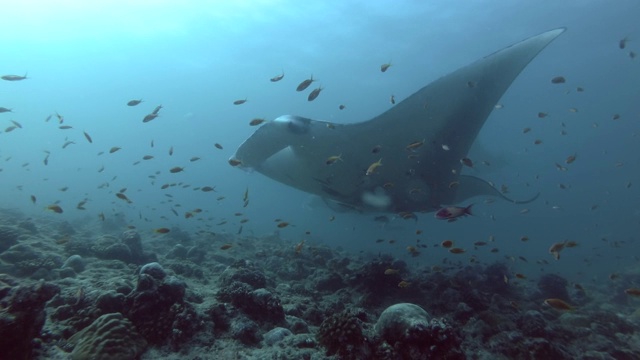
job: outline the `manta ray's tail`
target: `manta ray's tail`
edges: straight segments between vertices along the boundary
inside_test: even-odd
[[[466,175],[461,175],[459,178],[459,184],[455,198],[454,203],[460,203],[472,197],[480,195],[487,195],[499,197],[514,204],[525,204],[533,202],[539,197],[540,193],[538,193],[530,199],[522,200],[515,200],[508,197],[489,183],[489,182],[474,176]]]

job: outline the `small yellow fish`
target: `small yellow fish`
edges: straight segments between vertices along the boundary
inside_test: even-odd
[[[63,213],[63,209],[58,205],[53,204],[55,205],[50,205],[46,207],[46,209],[54,212],[59,214],[62,213]]]
[[[337,162],[338,161],[343,161],[342,157],[342,154],[338,155],[330,156],[326,159],[325,164],[327,165],[331,165]]]
[[[557,310],[568,311],[574,310],[574,307],[564,301],[560,299],[555,298],[552,298],[544,300],[544,304],[545,304]]]
[[[371,175],[375,173],[377,171],[378,167],[382,166],[382,158],[381,158],[376,162],[372,163],[368,168],[366,172],[366,175]]]
[[[394,275],[399,273],[399,270],[390,268],[389,268],[384,271],[385,276],[386,275]]]

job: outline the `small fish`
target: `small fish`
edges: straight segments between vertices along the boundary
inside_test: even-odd
[[[283,79],[285,75],[284,71],[279,75],[275,76],[270,79],[271,82],[277,82]]]
[[[620,49],[625,49],[626,47],[626,45],[629,40],[627,37],[625,37],[619,41],[618,45]],[[4,80],[4,77],[3,78]]]
[[[174,151],[173,146],[171,146],[168,153],[169,153],[169,156],[172,156]]]
[[[338,161],[343,161],[342,157],[342,154],[338,155],[330,156],[326,159],[325,164],[327,165],[331,165],[337,162]]]
[[[404,280],[402,280],[402,281],[398,283],[398,287],[401,288],[405,288],[409,287],[411,283]]]
[[[305,241],[303,238],[294,248],[294,250],[296,254],[300,254],[303,248],[303,246],[305,242]]]
[[[188,161],[193,162],[200,160],[200,157],[195,156],[191,158],[190,159],[190,160]]]
[[[545,304],[557,310],[565,311],[569,311],[574,310],[574,307],[564,301],[560,299],[554,298],[551,298],[544,300],[544,304]]]
[[[133,202],[129,199],[128,198],[124,193],[116,193],[116,197],[117,197],[122,200],[126,201],[127,203],[131,203]]]
[[[640,288],[629,288],[624,291],[627,295],[635,296],[636,297],[640,297]]]
[[[256,126],[261,124],[267,120],[260,118],[253,118],[249,123],[250,126]]]
[[[296,91],[298,91],[299,92],[304,90],[310,86],[313,81],[314,83],[313,75],[311,75],[310,79],[307,79],[303,81],[297,86]]]
[[[277,225],[278,228],[284,228],[288,226],[289,224],[288,222],[282,221],[284,222],[279,222]]]
[[[478,242],[474,242],[474,246],[483,246],[487,245],[487,242],[481,241],[476,241]]]
[[[81,201],[77,204],[76,209],[82,210],[86,210],[86,208],[84,206],[87,202],[89,200],[85,199]]]
[[[16,127],[21,129],[23,128],[21,124],[19,122],[12,120],[10,120]]]
[[[523,129],[523,133],[525,133],[525,134],[531,131],[531,128],[529,127],[527,127]]]
[[[320,86],[312,91],[308,96],[308,101],[312,101],[316,99],[319,95],[323,88]]]
[[[11,112],[12,112],[12,109],[9,109],[4,107],[0,107],[0,113]]]
[[[60,114],[56,112],[55,114],[58,119],[60,125],[61,124],[64,122],[64,117]]]
[[[137,99],[139,100],[131,100],[127,102],[127,105],[130,106],[134,106],[138,105],[142,102],[144,101],[141,99]]]
[[[14,126],[10,126],[6,128],[5,131],[7,133],[8,133],[16,129],[18,127]]]
[[[31,195],[30,198],[32,203],[35,204],[36,204],[36,197],[33,195]]]
[[[213,187],[209,186],[205,186],[200,189],[200,190],[204,192],[211,192],[211,191],[215,192],[216,190],[215,191],[215,186]]]
[[[217,143],[215,143],[214,146],[218,149],[222,150],[223,148],[223,146],[221,144]]]
[[[440,245],[444,248],[446,248],[448,249],[452,247],[454,243],[453,242],[452,240],[443,240]]]
[[[441,146],[444,151],[449,151],[450,149],[450,147],[448,145],[444,144]]]
[[[27,74],[26,72],[24,76],[14,75],[5,75],[1,77],[0,77],[2,80],[11,81],[18,81],[22,80],[27,79]]]
[[[53,204],[55,205],[50,205],[46,207],[46,209],[54,212],[59,214],[63,213],[63,209],[58,205],[57,205]]]
[[[169,170],[171,174],[172,173],[178,173],[184,171],[184,167],[180,167],[176,166],[177,167],[174,167]]]
[[[70,129],[72,129],[72,126],[66,125],[63,125],[59,126],[59,129],[65,130]]]
[[[453,248],[449,249],[449,252],[453,254],[460,254],[465,253],[465,250],[461,248]]]
[[[458,218],[463,216],[472,215],[471,210],[472,204],[465,207],[459,207],[455,206],[447,207],[442,208],[436,212],[435,217],[441,220],[454,221]]]
[[[340,104],[338,108],[340,109],[338,110],[343,110],[347,107],[345,105],[341,104]]]
[[[391,104],[395,104],[396,103],[395,98],[396,97],[392,94],[390,97],[390,102]]]
[[[371,151],[374,154],[376,154],[380,152],[382,148],[380,145],[377,145],[373,147]]]
[[[554,84],[561,84],[566,82],[566,79],[562,76],[556,76],[551,79],[551,83]]]
[[[416,247],[414,246],[407,246],[407,248],[406,248],[409,254],[411,254],[412,257],[416,257],[420,255],[420,253]]]
[[[380,66],[380,71],[384,73],[385,72],[393,65],[390,63],[385,63]]]
[[[149,122],[153,120],[159,116],[158,114],[150,113],[152,114],[147,114],[143,119],[143,123],[145,123]]]
[[[165,234],[170,232],[171,231],[170,229],[165,227],[161,227],[153,230],[154,233]]]
[[[120,150],[121,148],[116,146],[114,147],[112,147],[109,151],[109,153],[114,153]]]
[[[247,98],[243,99],[233,101],[234,106],[235,105],[239,105],[243,104],[247,102]]]
[[[419,148],[424,145],[425,140],[420,140],[422,141],[415,141],[409,144],[404,148],[409,151],[414,151],[414,150]]]
[[[98,215],[101,220],[101,221],[105,221],[105,217],[104,213],[101,213]]]
[[[565,161],[566,164],[570,164],[574,162],[576,160],[576,156],[578,155],[574,154],[569,156],[568,156]]]
[[[92,139],[90,135],[86,132],[83,131],[83,133],[85,137],[89,143],[92,143]]]
[[[465,157],[461,159],[460,160],[461,164],[462,164],[471,168],[473,167],[473,163],[472,160],[466,157]]]
[[[220,249],[223,250],[227,250],[231,248],[232,248],[233,245],[231,244],[225,244],[221,246]]]
[[[526,279],[526,276],[523,274],[519,273],[515,273],[514,276],[519,279]]]
[[[385,276],[386,275],[392,275],[399,274],[399,270],[390,268],[389,268],[384,271]]]
[[[366,175],[371,175],[375,173],[380,166],[382,166],[382,162],[381,164],[382,158],[381,158],[376,162],[372,163],[368,168],[366,172]]]
[[[541,144],[542,142],[542,140],[540,139],[536,139],[535,141],[534,139],[534,144],[537,145]]]
[[[149,160],[154,158],[154,156],[150,155],[146,155],[141,159],[145,160]]]
[[[537,118],[544,118],[548,116],[548,113],[543,112],[539,112],[537,116],[539,117]]]
[[[151,148],[155,147],[154,146],[154,140],[151,140],[150,145]]]
[[[230,165],[235,167],[236,166],[240,165],[242,162],[240,160],[233,158],[229,159],[228,161]]]

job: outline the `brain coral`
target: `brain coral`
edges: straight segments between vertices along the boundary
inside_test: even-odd
[[[112,313],[103,315],[98,318],[90,325],[72,336],[68,341],[76,344],[71,354],[71,360],[115,360],[136,359],[143,353],[146,348],[147,344],[143,337],[139,335],[132,323],[119,313]]]

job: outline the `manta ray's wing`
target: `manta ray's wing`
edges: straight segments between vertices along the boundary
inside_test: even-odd
[[[233,165],[252,168],[276,180],[301,190],[328,198],[353,208],[381,211],[432,211],[441,205],[454,203],[458,192],[468,197],[482,194],[495,195],[495,190],[460,179],[461,163],[495,105],[517,76],[535,56],[565,29],[556,29],[530,38],[497,52],[441,78],[419,90],[384,113],[368,121],[349,125],[340,125],[293,116],[284,116],[265,124],[243,143],[229,162]]]

